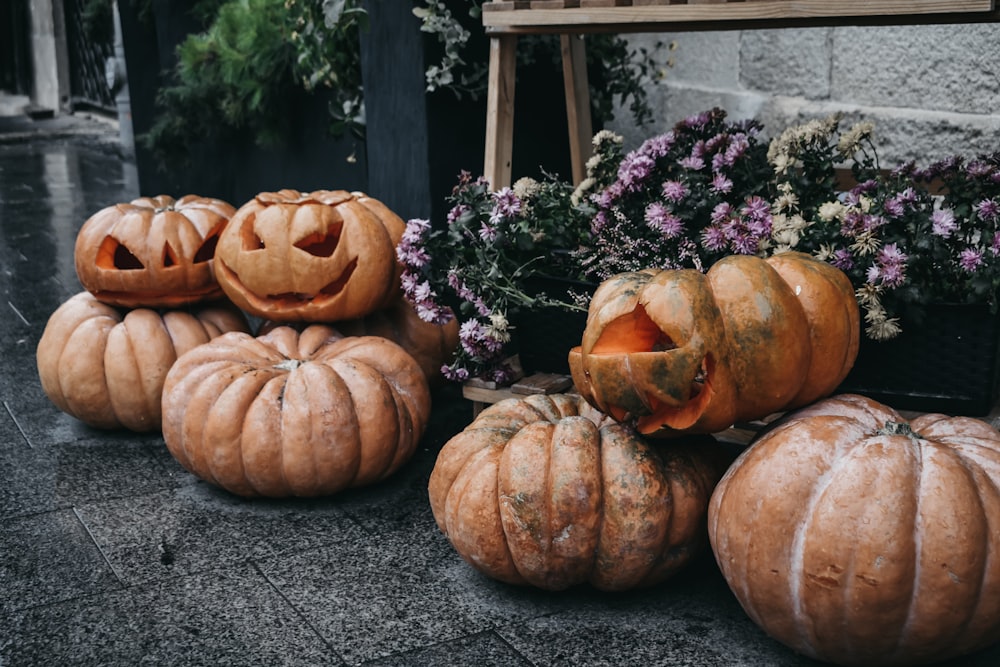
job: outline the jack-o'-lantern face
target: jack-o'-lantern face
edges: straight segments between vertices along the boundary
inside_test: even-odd
[[[405,222],[381,203],[362,194],[343,191],[318,191],[306,194],[291,189],[273,193],[262,193],[240,208],[220,237],[216,255],[218,281],[231,300],[246,311],[261,317],[281,321],[305,321],[326,322],[361,317],[385,306],[398,294],[401,269],[394,252],[405,228]]]
[[[638,431],[651,436],[671,436],[687,433],[714,433],[739,422],[762,418],[776,412],[806,405],[832,392],[847,375],[856,357],[860,330],[857,303],[849,279],[835,267],[800,253],[786,253],[765,260],[751,256],[730,256],[716,262],[706,274],[693,270],[648,271],[622,274],[602,283],[593,297],[581,344],[569,353],[571,372],[578,390],[591,404],[619,420],[635,419]]]
[[[77,235],[74,255],[77,274],[82,286],[102,302],[123,307],[174,307],[221,297],[222,293],[214,274],[213,257],[219,236],[235,210],[231,205],[220,200],[189,195],[177,200],[165,195],[150,198],[140,198],[103,209],[87,220]]]

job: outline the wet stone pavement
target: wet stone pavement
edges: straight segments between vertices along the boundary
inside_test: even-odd
[[[48,317],[62,302],[80,290],[72,259],[75,233],[90,213],[138,195],[133,168],[119,156],[113,136],[59,135],[0,141],[0,341],[2,345],[0,432],[0,666],[62,665],[662,665],[666,666],[763,665],[795,667],[819,664],[796,655],[765,635],[743,614],[708,553],[670,582],[648,590],[609,595],[585,587],[557,594],[504,585],[481,576],[460,559],[434,524],[425,487],[439,447],[468,422],[472,410],[453,387],[436,392],[432,423],[414,459],[384,483],[318,500],[243,500],[198,481],[172,459],[159,435],[94,431],[54,408],[38,383],[34,351]],[[1000,664],[1000,646],[949,665],[983,666]]]

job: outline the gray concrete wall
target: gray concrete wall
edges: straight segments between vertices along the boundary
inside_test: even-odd
[[[629,146],[667,129],[683,117],[717,105],[726,109],[732,118],[756,118],[764,123],[767,136],[775,136],[788,126],[837,111],[844,112],[850,122],[861,119],[875,122],[877,146],[884,165],[914,158],[920,165],[950,155],[1000,150],[1000,24],[975,24],[892,27],[852,27],[635,35],[628,39],[649,46],[655,41],[676,42],[675,51],[661,51],[660,61],[673,60],[665,78],[650,88],[650,98],[658,117],[655,125],[637,129],[625,108],[619,111],[610,128],[624,135]]]

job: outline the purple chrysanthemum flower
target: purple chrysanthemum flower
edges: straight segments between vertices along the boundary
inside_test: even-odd
[[[443,377],[450,381],[463,382],[469,379],[470,375],[468,369],[456,366],[443,365],[440,369]]]
[[[662,189],[663,196],[669,201],[676,202],[682,202],[689,192],[687,186],[682,182],[675,180],[663,182]]]
[[[447,221],[449,224],[453,224],[459,220],[464,215],[471,211],[471,207],[466,204],[457,204],[451,208],[447,215]]]
[[[843,271],[847,271],[853,268],[855,263],[853,256],[849,250],[845,248],[839,248],[833,252],[830,262],[833,266]]]
[[[720,172],[716,172],[713,177],[711,188],[714,191],[721,194],[730,193],[733,187],[733,182],[724,174]]]
[[[995,233],[992,239],[990,246],[991,253],[995,256],[1000,256],[1000,234]]]
[[[771,208],[770,203],[761,197],[757,196],[752,196],[745,201],[741,211],[743,215],[752,220],[770,220],[770,212]]]
[[[974,209],[980,219],[986,222],[995,222],[1000,216],[1000,203],[995,199],[984,199],[974,205]]]
[[[678,163],[681,167],[695,171],[699,171],[705,168],[705,163],[702,158],[694,156],[689,156],[679,160]]]
[[[478,233],[480,238],[484,241],[488,242],[492,242],[496,240],[498,233],[495,223],[491,224],[484,221],[482,222]]]
[[[619,167],[618,174],[618,181],[625,191],[638,191],[649,176],[655,166],[654,160],[648,156],[633,151],[626,156],[622,161]]]
[[[683,221],[669,210],[666,206],[659,202],[655,202],[647,207],[645,211],[645,221],[650,228],[658,232],[666,238],[674,238],[681,234],[684,228]]]
[[[884,210],[887,216],[891,218],[898,218],[902,216],[905,211],[904,205],[898,196],[887,199],[884,204]]]
[[[974,273],[983,263],[983,252],[979,249],[972,247],[968,247],[959,253],[959,266],[965,271],[969,273]]]
[[[727,247],[728,241],[725,231],[718,225],[713,225],[705,228],[702,232],[702,243],[707,250],[712,251],[720,251]]]
[[[728,219],[734,215],[735,211],[731,204],[727,202],[721,202],[714,207],[710,217],[712,223],[717,225]]]
[[[522,202],[510,187],[505,187],[492,194],[496,213],[506,218],[515,217],[521,213],[522,207]]]
[[[931,233],[942,238],[949,238],[954,231],[958,228],[953,211],[949,209],[940,209],[933,212],[931,217],[932,223]]]
[[[642,144],[638,150],[643,154],[648,156],[655,160],[667,154],[673,146],[675,142],[675,135],[673,131],[669,131],[665,133],[648,139]]]

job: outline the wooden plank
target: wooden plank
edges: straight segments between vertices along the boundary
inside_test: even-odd
[[[489,70],[487,99],[486,144],[484,163],[484,175],[494,190],[498,190],[511,184],[516,57],[516,35],[501,35],[491,37],[490,42]]]
[[[568,124],[572,177],[574,185],[579,185],[586,176],[586,163],[591,154],[593,133],[588,78],[587,74],[585,45],[583,36],[565,34],[560,36],[562,53],[563,74]]]
[[[982,14],[981,20],[996,20],[996,0],[844,0],[834,3],[824,0],[751,0],[746,2],[724,2],[720,3],[635,5],[624,7],[586,7],[555,9],[536,9],[517,11],[490,11],[492,2],[485,5],[482,15],[483,25],[490,31],[514,31],[520,27],[535,29],[549,28],[559,32],[613,25],[621,30],[650,31],[669,30],[672,23],[694,24],[718,22],[788,21],[784,25],[792,26],[797,21],[832,19],[848,19],[863,22],[865,18],[882,21],[899,22],[905,17],[923,16],[946,23],[969,19],[961,14]]]
[[[536,373],[514,383],[511,387],[511,391],[515,394],[521,395],[542,394],[553,394],[563,392],[573,387],[572,380],[570,376],[554,373]]]

